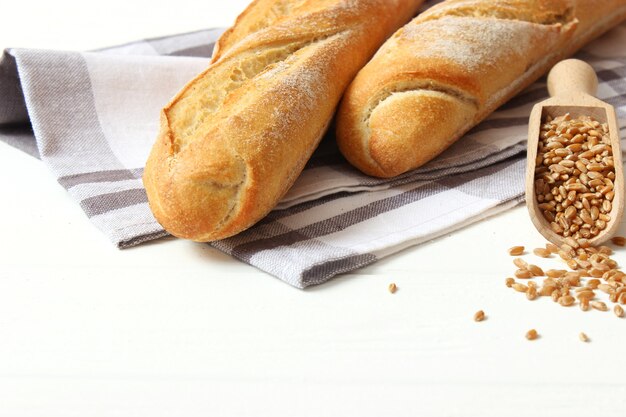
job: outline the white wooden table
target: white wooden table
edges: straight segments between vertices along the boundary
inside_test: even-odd
[[[545,298],[531,303],[502,284],[514,269],[505,249],[519,243],[531,248],[544,243],[521,207],[303,292],[203,245],[169,239],[120,252],[92,225],[40,162],[0,142],[0,175],[2,187],[0,222],[0,416],[22,416],[360,416],[623,416],[626,412],[626,386],[624,382],[626,323],[611,314],[559,307]],[[65,49],[91,49],[141,38],[230,24],[248,0],[201,2],[182,0],[172,3],[114,0],[95,6],[72,0],[45,2],[22,1],[3,6],[0,47],[14,46]],[[532,327],[539,331],[541,338],[530,343],[523,336]],[[472,322],[473,313],[482,308],[489,318],[481,323]],[[561,266],[557,260],[542,261],[527,255],[542,266]],[[400,290],[393,296],[386,289],[389,283],[396,282]],[[592,338],[589,344],[577,340],[582,330]],[[624,264],[626,251],[614,256]]]

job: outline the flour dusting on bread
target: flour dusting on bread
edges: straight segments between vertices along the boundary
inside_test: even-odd
[[[427,59],[445,58],[456,63],[470,72],[478,71],[482,68],[496,64],[505,56],[510,56],[511,52],[519,57],[527,51],[532,39],[543,34],[533,31],[532,24],[521,21],[503,21],[491,18],[486,19],[450,17],[440,19],[419,24],[408,24],[401,33],[398,42],[404,41],[423,46],[415,48],[415,52],[420,58]],[[551,38],[548,43],[554,43]]]

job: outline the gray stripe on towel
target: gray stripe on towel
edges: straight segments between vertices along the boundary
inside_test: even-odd
[[[91,217],[109,212],[115,210],[143,203],[147,203],[147,197],[145,189],[132,189],[124,191],[99,195],[82,200],[80,204],[88,217]]]
[[[131,180],[140,178],[143,174],[143,168],[136,168],[138,169],[126,170],[113,170],[90,172],[82,173],[61,177],[57,180],[61,185],[67,189],[69,189],[77,185],[89,183],[112,182]]]

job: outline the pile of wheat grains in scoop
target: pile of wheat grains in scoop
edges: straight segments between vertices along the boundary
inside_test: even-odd
[[[615,193],[614,186],[616,175],[613,155],[608,126],[588,116],[573,118],[568,114],[554,118],[548,118],[542,123],[538,145],[534,176],[534,192],[538,207],[554,232],[562,236],[577,239],[591,239],[603,231],[611,220],[612,205]]]

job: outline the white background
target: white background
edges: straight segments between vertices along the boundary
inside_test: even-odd
[[[522,207],[306,291],[298,290],[201,244],[170,239],[123,251],[116,250],[92,225],[40,162],[0,142],[0,175],[2,187],[0,206],[0,416],[388,416],[553,416],[624,415],[626,396],[624,380],[626,323],[611,314],[558,307],[546,298],[531,303],[502,284],[515,269],[505,249],[518,243],[532,248],[544,244]],[[94,49],[137,39],[230,24],[246,0],[153,2],[112,1],[96,4],[65,0],[53,2],[5,2],[1,9],[0,46],[66,49]],[[523,338],[529,328],[537,328],[542,338],[530,343]],[[485,322],[474,323],[471,316],[480,308],[489,316]],[[556,260],[542,261],[526,256],[545,267],[562,265]],[[592,342],[583,345],[577,338],[580,331],[588,333]],[[390,281],[400,288],[394,296],[386,292]],[[623,249],[615,258],[624,263]]]

